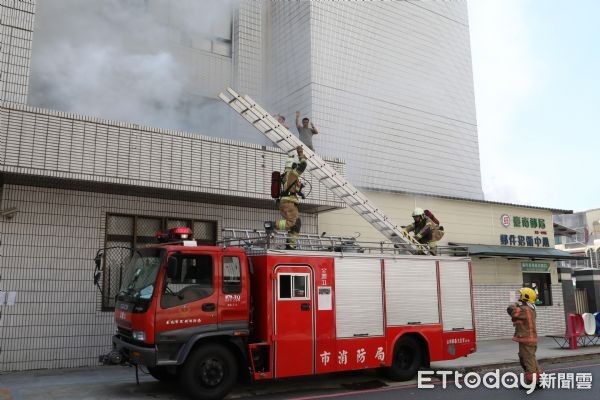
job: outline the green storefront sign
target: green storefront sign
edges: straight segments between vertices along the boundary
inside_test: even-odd
[[[549,263],[537,262],[522,262],[521,264],[522,272],[528,272],[549,273],[550,271],[550,265]]]

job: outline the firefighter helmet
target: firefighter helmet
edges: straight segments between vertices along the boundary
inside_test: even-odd
[[[299,160],[297,156],[293,156],[289,155],[287,159],[285,164],[285,168],[286,170],[295,168],[294,167],[294,166],[299,164]]]
[[[416,216],[420,216],[422,217],[424,213],[424,210],[422,208],[416,207],[412,213],[413,218],[414,217]]]
[[[520,300],[525,302],[534,303],[536,302],[537,296],[536,292],[532,289],[528,287],[524,287],[519,290],[520,294]]]

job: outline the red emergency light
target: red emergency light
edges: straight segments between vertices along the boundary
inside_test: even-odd
[[[191,229],[187,227],[176,227],[168,230],[167,232],[163,231],[157,231],[155,236],[159,242],[165,242],[183,240],[191,240],[193,233]]]

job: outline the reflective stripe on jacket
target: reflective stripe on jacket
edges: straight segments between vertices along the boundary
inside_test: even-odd
[[[507,309],[507,311],[511,317],[515,331],[513,338],[513,340],[522,343],[537,343],[536,314],[535,306],[529,305],[526,303],[520,302],[511,304]]]

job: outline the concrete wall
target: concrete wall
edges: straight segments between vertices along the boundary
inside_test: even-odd
[[[510,317],[505,310],[510,303],[510,291],[518,291],[520,284],[513,285],[505,284],[490,284],[488,285],[474,285],[475,314],[477,334],[477,339],[495,339],[512,337],[514,330]],[[543,307],[539,306],[536,308],[537,316],[537,330],[538,336],[553,334],[564,334],[565,330],[565,324],[564,311],[562,297],[562,287],[559,283],[551,285],[553,302],[553,306]]]

